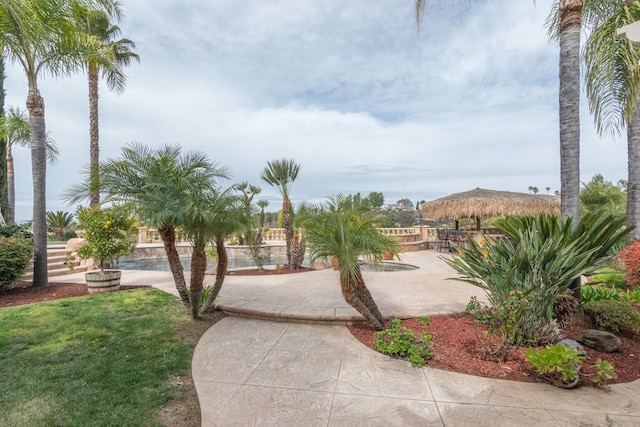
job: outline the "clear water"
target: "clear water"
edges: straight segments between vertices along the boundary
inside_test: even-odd
[[[170,271],[169,265],[166,258],[141,258],[123,261],[119,261],[117,268],[124,270],[162,271]],[[250,267],[255,267],[255,262],[250,259],[229,259],[227,268],[232,269]],[[180,257],[184,271],[190,271],[190,257]],[[287,263],[286,259],[275,259],[266,261],[264,265],[286,264]],[[209,261],[206,268],[206,271],[210,271],[215,269],[217,262]]]
[[[125,270],[162,271],[170,271],[168,262],[166,258],[141,258],[123,261],[119,261],[117,268]],[[383,262],[376,265],[368,263],[361,263],[361,269],[364,271],[388,272],[395,271],[404,271],[417,269],[418,267],[406,264],[386,263]],[[228,268],[231,269],[255,267],[254,261],[250,259],[229,259]],[[265,265],[283,265],[287,263],[286,259],[273,259],[265,262]],[[190,257],[181,257],[181,261],[184,271],[190,271]],[[215,269],[216,263],[210,260],[205,271],[211,271]]]

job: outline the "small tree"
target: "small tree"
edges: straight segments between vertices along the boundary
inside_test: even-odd
[[[339,265],[339,275],[342,292],[345,301],[358,311],[377,330],[382,330],[384,326],[384,320],[380,311],[365,284],[360,267],[359,261],[360,257],[364,257],[376,263],[382,261],[385,251],[398,255],[398,246],[396,241],[379,233],[371,215],[367,215],[348,207],[341,194],[329,199],[326,205],[312,206],[302,219],[307,241],[311,251],[310,256],[312,262],[319,258],[336,258]]]
[[[87,208],[79,207],[77,214],[79,225],[84,231],[84,237],[87,243],[78,250],[78,256],[83,259],[93,259],[101,269],[108,267],[114,267],[117,258],[131,254],[135,248],[135,243],[130,237],[138,232],[133,220],[121,209],[112,208],[102,210],[98,207]]]

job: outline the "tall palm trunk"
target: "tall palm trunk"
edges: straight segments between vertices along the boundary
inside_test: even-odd
[[[6,213],[5,218],[6,222],[11,223],[15,222],[15,185],[14,162],[11,148],[8,144],[6,154],[7,176],[7,197],[8,201]]]
[[[580,91],[580,41],[582,0],[560,0],[558,13],[560,25],[559,32],[560,36],[559,81],[559,115],[560,137],[561,177],[561,213],[563,217],[573,217],[573,229],[579,224],[580,216],[579,198],[580,194],[580,120],[579,113]]]
[[[29,126],[31,146],[31,152],[33,183],[33,212],[32,225],[34,245],[33,287],[48,287],[47,258],[46,200],[46,148],[45,111],[44,102],[37,88],[31,86],[26,103],[29,114]]]
[[[99,95],[98,94],[98,70],[95,63],[90,63],[88,67],[88,74],[90,117],[90,202],[90,206],[97,206],[100,202],[99,177],[98,173],[99,157],[99,129],[98,106]]]
[[[181,300],[189,315],[191,315],[192,310],[191,303],[185,281],[183,268],[176,247],[176,243],[175,228],[172,226],[162,226],[158,228],[159,235],[162,239],[167,258],[172,275]]]
[[[201,310],[201,313],[208,311],[212,306],[220,291],[225,278],[228,266],[228,256],[223,239],[216,239],[216,251],[218,260],[216,270],[216,276],[213,288]]]
[[[13,220],[9,220],[8,215],[9,208],[8,191],[8,164],[0,161],[0,212],[7,222],[14,222]],[[4,117],[5,113],[4,107],[5,105],[5,92],[4,87],[5,73],[4,58],[2,54],[0,54],[0,117]],[[6,158],[8,148],[7,141],[0,137],[0,159]]]
[[[632,117],[628,124],[627,129],[628,159],[627,210],[627,224],[631,227],[636,227],[630,234],[630,238],[635,239],[640,239],[640,104],[636,104]]]

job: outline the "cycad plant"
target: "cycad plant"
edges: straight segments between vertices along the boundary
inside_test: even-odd
[[[386,236],[381,235],[377,229],[372,216],[349,207],[342,195],[338,195],[329,199],[326,204],[318,206],[312,206],[302,215],[301,222],[305,231],[306,240],[310,248],[310,254],[311,262],[319,258],[336,258],[339,265],[339,275],[342,293],[345,301],[362,314],[369,323],[377,330],[382,330],[384,326],[384,320],[378,307],[365,284],[360,267],[360,261],[362,257],[375,263],[381,261],[385,252],[389,251],[395,255],[398,255],[398,245],[396,241]]]
[[[554,215],[543,215],[535,217],[512,217],[496,221],[495,225],[506,234],[506,238],[493,241],[485,240],[478,242],[470,240],[467,247],[459,251],[459,256],[443,259],[461,275],[454,280],[463,281],[484,289],[493,307],[500,307],[507,303],[512,292],[517,291],[527,301],[528,307],[518,312],[522,319],[511,319],[520,325],[513,338],[516,343],[550,341],[558,334],[552,324],[553,305],[557,296],[565,292],[577,278],[598,268],[615,252],[616,246],[631,230],[623,224],[625,220],[607,213],[590,213],[585,216],[576,230],[572,231],[571,218],[563,220]]]

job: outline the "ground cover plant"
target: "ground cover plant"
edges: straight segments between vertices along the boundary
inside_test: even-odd
[[[199,409],[190,378],[190,362],[197,339],[215,322],[215,317],[195,322],[186,317],[180,301],[173,296],[154,289],[137,289],[0,309],[0,387],[3,396],[0,400],[0,424],[28,426],[53,425],[84,425],[101,426],[124,425],[146,426],[155,425],[190,426],[199,425]],[[179,411],[165,409],[172,406],[183,409]]]

